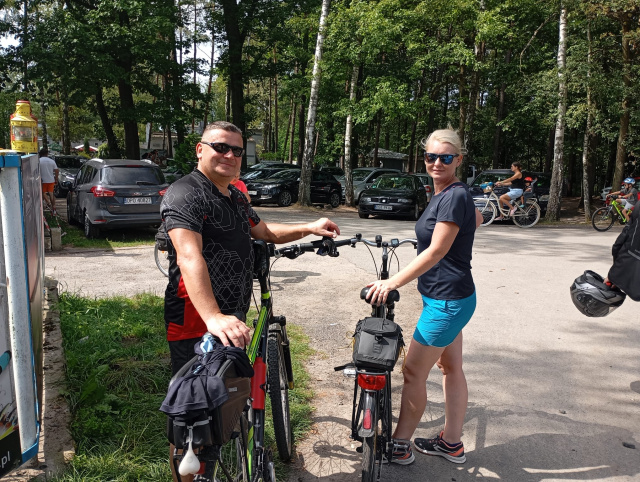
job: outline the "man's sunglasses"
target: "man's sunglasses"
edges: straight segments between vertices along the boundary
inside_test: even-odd
[[[428,163],[433,163],[439,158],[442,163],[446,165],[450,165],[453,161],[453,160],[459,156],[459,154],[441,154],[429,153],[425,153],[425,158]]]
[[[225,143],[217,142],[210,142],[200,141],[201,144],[204,144],[209,146],[217,152],[224,155],[228,153],[230,149],[235,157],[240,157],[243,155],[244,151],[243,147],[236,146],[232,146]]]

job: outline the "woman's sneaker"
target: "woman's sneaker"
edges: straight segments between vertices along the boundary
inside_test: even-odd
[[[396,464],[403,465],[407,465],[413,463],[415,459],[414,455],[411,448],[411,443],[409,440],[397,439],[393,439],[394,447],[391,462]],[[384,454],[382,460],[383,464],[388,464],[389,462]]]
[[[466,462],[466,457],[464,453],[464,448],[462,442],[452,445],[446,442],[442,439],[443,431],[436,437],[431,439],[416,438],[414,441],[415,448],[420,452],[430,455],[441,456],[454,463],[460,464]]]

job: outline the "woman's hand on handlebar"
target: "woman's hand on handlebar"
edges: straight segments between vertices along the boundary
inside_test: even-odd
[[[391,280],[393,279],[388,279],[386,280],[378,280],[367,285],[370,289],[367,295],[367,299],[371,304],[380,305],[386,303],[388,295],[390,291],[398,289],[398,285]]]
[[[251,340],[249,327],[242,321],[233,315],[226,315],[219,313],[206,321],[207,330],[213,335],[219,338],[221,343],[226,346],[232,345],[236,347],[244,348]]]
[[[334,222],[327,218],[321,218],[316,221],[308,225],[311,233],[320,236],[325,236],[333,238],[337,237],[340,233],[340,229]]]

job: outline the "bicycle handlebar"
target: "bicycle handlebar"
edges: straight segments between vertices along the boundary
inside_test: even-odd
[[[378,235],[372,240],[362,238],[361,234],[356,234],[353,238],[338,240],[328,237],[323,237],[322,239],[313,241],[309,243],[301,243],[287,246],[277,249],[271,245],[271,251],[270,255],[275,258],[286,257],[290,259],[294,259],[306,252],[313,252],[317,249],[317,254],[321,256],[326,256],[335,257],[339,256],[338,247],[347,246],[355,247],[356,244],[360,242],[366,245],[374,247],[387,247],[396,248],[403,244],[411,243],[417,249],[417,240],[412,238],[400,240],[394,238],[387,242],[382,241],[382,236]]]

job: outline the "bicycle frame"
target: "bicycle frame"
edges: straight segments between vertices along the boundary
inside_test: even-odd
[[[510,217],[509,211],[504,209],[501,205],[499,198],[491,186],[489,186],[484,190],[489,193],[482,198],[474,197],[474,204],[483,216],[483,226],[487,226],[494,221],[496,213],[499,212],[502,217]],[[515,200],[515,206],[516,210],[513,216],[514,223],[520,227],[527,228],[534,226],[540,220],[540,208],[535,197],[531,197],[525,198],[523,207],[520,204],[520,199]],[[529,217],[532,213],[535,217]]]

